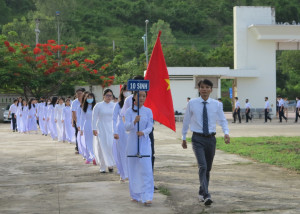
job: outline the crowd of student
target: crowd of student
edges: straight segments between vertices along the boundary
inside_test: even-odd
[[[282,123],[282,119],[284,119],[287,123],[288,119],[288,103],[287,98],[284,99],[280,96],[277,97],[276,106],[276,115],[278,118],[280,123]],[[236,123],[237,116],[240,124],[241,122],[241,114],[240,116],[241,105],[239,101],[238,97],[235,97],[235,108],[233,112],[233,123]],[[268,120],[272,121],[272,119],[270,116],[270,104],[268,100],[268,97],[265,97],[264,116],[265,122],[266,124]],[[251,110],[251,105],[248,98],[245,101],[245,112],[246,122],[247,124],[249,120],[252,121]],[[299,114],[300,112],[300,98],[296,97],[295,119],[295,123],[297,123],[300,116]],[[221,102],[221,99],[218,100]]]
[[[132,93],[128,91],[126,84],[122,86],[118,102],[114,102],[113,97],[114,97],[112,89],[105,89],[103,95],[103,101],[96,103],[94,94],[81,88],[76,91],[76,99],[74,100],[55,97],[48,99],[41,98],[39,101],[33,98],[28,102],[20,97],[11,106],[8,112],[12,114],[12,130],[15,132],[26,133],[34,133],[38,134],[38,126],[43,136],[50,136],[54,141],[76,143],[75,153],[82,155],[86,165],[92,163],[99,166],[100,173],[113,172],[113,167],[117,165],[117,171],[120,176],[120,182],[123,183],[128,179],[131,199],[148,205],[152,203],[154,188],[154,183],[151,157],[152,151],[149,135],[152,131],[153,127],[153,117],[150,109],[143,106],[146,98],[146,92],[141,91]],[[132,157],[127,157],[137,155],[137,149],[138,137],[140,145],[139,152],[149,157],[144,158]],[[139,93],[139,103],[137,103],[137,93]],[[139,105],[139,116],[136,112]],[[139,123],[139,132],[136,124]]]

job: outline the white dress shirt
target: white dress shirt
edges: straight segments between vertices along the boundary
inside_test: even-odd
[[[186,135],[188,131],[189,127],[192,132],[204,133],[203,132],[203,108],[204,104],[201,102],[205,101],[200,97],[198,98],[191,99],[189,103],[188,103],[186,111],[183,122],[182,135],[182,140],[186,140]],[[224,134],[229,134],[228,124],[226,119],[221,105],[219,101],[210,98],[205,102],[207,102],[206,107],[207,107],[208,123],[209,133],[213,133],[216,132],[216,121],[222,127]]]
[[[252,108],[251,107],[250,103],[249,102],[245,104],[245,108],[248,109]]]
[[[269,101],[267,101],[269,100],[265,101],[265,107],[263,108],[268,109],[270,108],[270,106]]]
[[[282,107],[280,106],[284,107],[285,101],[281,98],[279,101],[279,107]]]
[[[235,106],[236,110],[238,108],[240,108],[240,104],[239,101],[236,101]]]
[[[9,109],[10,112],[16,114],[17,110],[17,106],[14,104],[12,104]]]
[[[296,106],[296,108],[300,109],[300,100],[298,100]]]

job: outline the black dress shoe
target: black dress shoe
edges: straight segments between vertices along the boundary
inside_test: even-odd
[[[204,205],[207,206],[211,205],[213,202],[211,199],[212,198],[206,198],[204,201]]]

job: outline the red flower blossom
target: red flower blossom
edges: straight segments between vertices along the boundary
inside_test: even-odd
[[[100,76],[100,79],[104,79],[106,77],[104,76]]]
[[[42,63],[46,65],[47,65],[47,60],[43,60]]]
[[[65,73],[69,73],[70,71],[70,69],[68,67],[65,71]]]
[[[36,55],[40,53],[41,53],[41,49],[37,47],[36,46],[33,50],[33,53]]]
[[[4,41],[5,46],[8,47],[10,46],[10,43],[8,41]]]
[[[96,74],[99,72],[95,69],[93,70],[95,75]]]
[[[105,66],[101,66],[101,69],[104,70],[105,70],[106,67]]]
[[[56,43],[55,40],[48,40],[48,44],[55,44]]]
[[[42,47],[42,44],[39,43],[35,46],[38,47],[40,47],[38,48]]]
[[[63,56],[67,54],[67,51],[64,50],[63,52],[62,50],[62,54]]]
[[[94,60],[85,59],[84,62],[92,64],[94,64]]]
[[[74,63],[76,67],[79,67],[80,64],[79,63],[77,60],[72,61],[73,65]]]
[[[110,76],[107,78],[111,78],[109,79],[113,80],[116,78],[114,76]]]
[[[15,52],[15,49],[13,47],[9,46],[8,49],[10,52]]]

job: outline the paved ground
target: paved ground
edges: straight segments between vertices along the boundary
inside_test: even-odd
[[[46,137],[39,135],[29,135],[14,133],[9,133],[9,124],[0,124],[0,172],[0,213],[132,213],[136,212],[149,213],[294,213],[300,213],[300,174],[280,168],[260,163],[234,155],[228,154],[221,151],[217,151],[211,176],[210,190],[215,203],[210,207],[205,207],[197,201],[198,178],[196,162],[190,144],[187,150],[181,149],[180,134],[182,123],[177,123],[177,134],[158,124],[155,125],[156,153],[155,175],[156,185],[167,188],[171,194],[169,198],[159,193],[155,193],[152,207],[144,207],[143,205],[130,202],[127,184],[119,184],[117,174],[100,174],[97,167],[91,165],[86,166],[78,155],[74,155],[74,146],[69,144],[55,142]],[[291,122],[280,124],[276,122],[265,124],[261,120],[257,120],[252,123],[233,124],[229,123],[230,132],[232,137],[245,136],[300,136],[300,124],[295,124]],[[221,132],[219,127],[217,131],[219,136]]]

